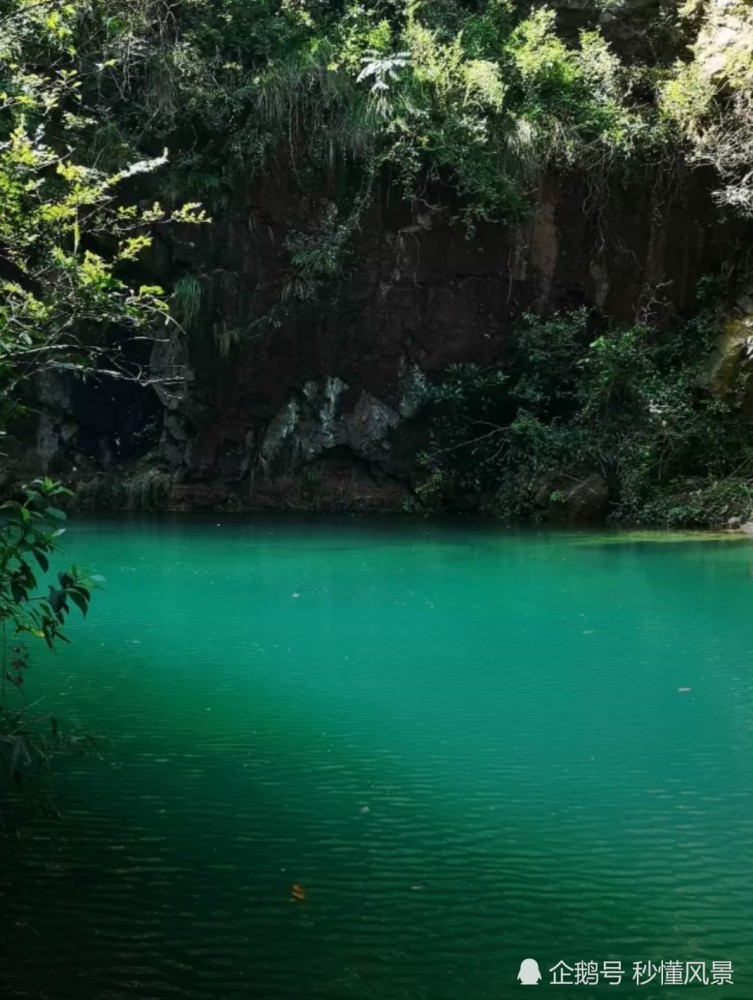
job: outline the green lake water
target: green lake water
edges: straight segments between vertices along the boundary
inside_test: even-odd
[[[59,764],[54,793],[63,819],[9,825],[0,863],[0,998],[79,1000],[289,1000],[480,1000],[526,993],[515,981],[523,958],[538,960],[545,996],[651,998],[678,995],[753,998],[753,545],[745,541],[638,542],[612,535],[539,532],[409,520],[213,518],[75,519],[67,536],[66,557],[107,578],[86,622],[71,627],[73,644],[51,656],[37,654],[29,674],[27,698],[101,738],[101,755]],[[632,978],[635,962],[699,961],[731,961],[733,985],[638,985]],[[621,985],[555,986],[548,970],[559,963],[622,961]],[[305,899],[291,899],[292,884],[301,885]]]

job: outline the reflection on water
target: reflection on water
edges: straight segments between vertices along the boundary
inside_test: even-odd
[[[750,624],[752,550],[745,544],[689,540],[670,545],[579,534],[513,533],[494,528],[395,520],[214,518],[80,521],[71,530],[67,554],[108,579],[72,646],[33,666],[28,698],[44,696],[57,714],[103,736],[103,759],[68,762],[56,781],[63,822],[37,821],[5,844],[0,872],[0,989],[4,997],[246,1000],[279,997],[464,1000],[510,995],[526,958],[537,962],[548,996],[664,997],[658,978],[640,987],[632,980],[633,962],[731,961],[735,984],[716,987],[715,996],[753,996],[753,711]],[[549,969],[559,962],[623,962],[626,973],[619,987],[551,987]]]

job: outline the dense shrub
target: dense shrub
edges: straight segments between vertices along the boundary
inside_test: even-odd
[[[599,3],[589,11],[591,25],[574,44],[565,44],[558,35],[552,10],[506,0],[376,0],[370,3],[303,0],[182,0],[168,5],[156,0],[107,0],[98,4],[45,0],[28,8],[19,0],[6,0],[4,7],[27,24],[28,55],[78,72],[81,95],[103,125],[95,131],[92,150],[100,163],[115,167],[135,148],[153,153],[167,143],[173,156],[163,187],[182,196],[222,201],[239,175],[245,177],[283,152],[303,170],[307,162],[325,171],[348,159],[370,172],[386,163],[405,192],[413,196],[433,178],[452,184],[461,197],[461,211],[468,221],[483,217],[512,219],[524,212],[538,171],[550,164],[596,172],[628,168],[654,158],[667,137],[666,123],[676,122],[676,136],[687,130],[684,119],[671,111],[683,101],[672,97],[673,80],[685,80],[685,66],[654,80],[652,67],[622,63],[598,31]],[[664,87],[664,113],[652,98],[657,85]]]
[[[657,341],[646,328],[591,330],[592,321],[584,309],[544,320],[529,315],[515,334],[510,366],[506,373],[469,366],[451,369],[429,393],[425,407],[432,442],[421,458],[427,473],[416,494],[425,506],[473,505],[502,514],[537,516],[542,512],[542,495],[552,499],[547,487],[561,476],[579,478],[598,471],[610,486],[612,519],[655,524],[696,526],[722,523],[732,516],[748,517],[753,507],[753,438],[746,415],[746,366],[743,362],[722,395],[712,391],[708,376],[709,354],[714,335],[713,316],[708,314]]]
[[[726,6],[742,25],[736,40],[720,57],[713,48],[716,5],[689,4],[646,23],[648,58],[622,57],[606,42],[598,25],[605,10],[613,17],[611,0],[596,0],[583,6],[584,31],[564,42],[558,33],[554,12],[541,5],[510,0],[208,0],[85,0],[4,1],[0,6],[0,48],[8,58],[1,110],[47,70],[68,91],[56,98],[55,132],[60,146],[76,145],[99,170],[116,172],[128,163],[170,150],[169,165],[142,186],[162,200],[198,199],[213,211],[227,204],[239,183],[283,158],[303,187],[331,182],[334,174],[360,175],[362,181],[337,200],[338,220],[327,219],[320,232],[300,232],[289,241],[292,278],[283,291],[288,298],[309,299],[340,273],[376,174],[388,177],[407,198],[432,199],[437,185],[454,190],[456,214],[470,230],[479,218],[514,222],[526,216],[543,170],[575,171],[603,196],[629,173],[675,167],[678,161],[713,163],[720,177],[719,199],[745,212],[750,208],[751,13],[743,2]]]

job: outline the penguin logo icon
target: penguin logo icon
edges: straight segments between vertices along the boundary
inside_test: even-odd
[[[537,961],[531,958],[526,958],[521,963],[519,972],[517,977],[521,985],[537,985],[542,978]]]

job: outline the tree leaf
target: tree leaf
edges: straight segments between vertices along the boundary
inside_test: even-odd
[[[70,598],[79,609],[84,617],[86,616],[88,608],[88,598],[83,596],[79,589],[70,589],[66,592]]]
[[[33,549],[33,553],[37,561],[42,569],[45,573],[49,571],[49,561],[43,551],[38,548]]]

